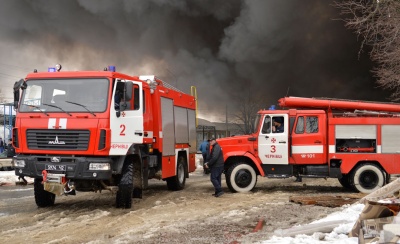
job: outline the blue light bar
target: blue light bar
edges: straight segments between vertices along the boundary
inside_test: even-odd
[[[112,72],[116,72],[116,66],[108,66],[108,70]]]
[[[275,105],[271,105],[269,109],[270,110],[275,110]]]
[[[54,67],[48,67],[48,72],[56,72],[56,68]]]

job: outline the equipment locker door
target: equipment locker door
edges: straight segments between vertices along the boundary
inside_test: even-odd
[[[143,106],[144,102],[143,99],[142,84],[141,82],[126,80],[118,80],[114,86],[114,89],[110,112],[111,144],[110,155],[125,155],[132,144],[143,144],[143,135],[144,131],[143,124]],[[117,93],[122,91],[125,91],[125,96]],[[120,109],[120,115],[118,118],[117,113]]]
[[[282,164],[280,165],[288,164],[288,146],[289,142],[288,137],[289,132],[288,119],[288,114],[274,114],[272,115],[266,115],[263,122],[258,139],[258,144],[259,156],[263,164]]]

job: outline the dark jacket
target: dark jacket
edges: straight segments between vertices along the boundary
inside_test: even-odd
[[[215,143],[212,148],[211,152],[208,158],[207,159],[207,164],[210,168],[215,167],[219,167],[224,165],[224,160],[222,150],[219,144],[217,143]]]

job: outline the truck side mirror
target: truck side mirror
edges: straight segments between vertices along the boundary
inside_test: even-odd
[[[14,106],[16,110],[18,107],[20,95],[20,89],[26,89],[27,85],[24,79],[20,79],[19,81],[15,82],[13,87],[14,93]]]

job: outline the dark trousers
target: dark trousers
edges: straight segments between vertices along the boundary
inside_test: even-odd
[[[215,189],[215,193],[221,192],[222,191],[221,182],[221,176],[223,172],[224,168],[224,166],[220,166],[218,167],[212,167],[211,170],[210,179]]]
[[[207,153],[202,153],[203,159],[203,166],[206,162],[207,156]]]

